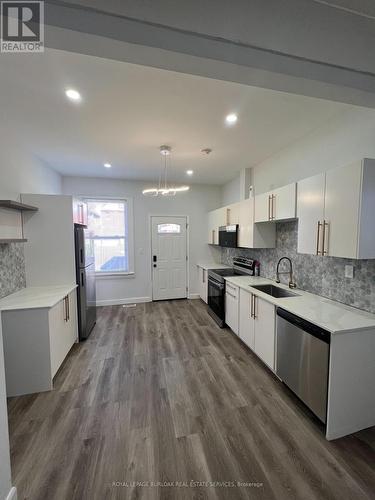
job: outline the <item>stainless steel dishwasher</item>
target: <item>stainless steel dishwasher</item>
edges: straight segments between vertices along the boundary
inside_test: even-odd
[[[276,372],[278,376],[315,414],[322,422],[326,423],[328,387],[328,376],[330,341],[330,332],[323,329],[281,308],[277,308],[277,353]]]

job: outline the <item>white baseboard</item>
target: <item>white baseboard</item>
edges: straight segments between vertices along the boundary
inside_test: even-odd
[[[149,302],[153,301],[151,297],[132,297],[134,298],[117,299],[101,300],[97,300],[96,305],[100,306],[123,305],[137,303],[142,303]]]
[[[16,487],[12,487],[7,496],[5,500],[17,500],[17,491]]]
[[[197,293],[190,293],[188,297],[188,299],[199,299],[200,297],[201,296]]]

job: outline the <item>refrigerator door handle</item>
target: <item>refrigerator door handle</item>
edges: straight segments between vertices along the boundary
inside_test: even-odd
[[[81,272],[81,286],[83,287],[85,286],[84,279],[84,272]]]

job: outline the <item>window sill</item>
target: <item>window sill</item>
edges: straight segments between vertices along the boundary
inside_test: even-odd
[[[105,279],[123,278],[125,279],[132,278],[136,277],[134,271],[130,271],[128,272],[109,272],[107,273],[103,272],[99,272],[95,273],[96,278],[100,280]]]

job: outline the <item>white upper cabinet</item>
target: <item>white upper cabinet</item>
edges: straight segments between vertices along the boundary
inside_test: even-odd
[[[375,206],[375,160],[366,159],[345,167],[331,170],[319,176],[298,182],[298,215],[299,219],[298,252],[354,259],[366,259],[375,258],[375,226],[374,222]]]
[[[254,220],[257,224],[257,222],[267,222],[271,220],[271,194],[268,192],[255,196],[255,216]]]
[[[239,216],[238,243],[238,247],[247,248],[274,248],[276,239],[276,229],[274,224],[254,225],[254,198],[250,198],[245,200],[240,203]]]
[[[282,220],[292,219],[296,218],[296,182],[271,191],[255,196],[255,223]]]
[[[320,224],[324,217],[325,179],[325,173],[303,180],[298,183],[297,207],[298,227],[298,252],[308,254],[320,254],[321,250],[318,246],[318,233],[322,228]]]
[[[238,225],[238,247],[249,248],[275,248],[275,226],[270,224],[258,225],[254,225],[254,198],[250,198],[240,202],[226,206],[208,213],[208,244],[219,244],[219,227],[229,225]]]
[[[223,207],[212,211],[208,213],[208,244],[214,244],[219,245],[219,227],[227,225],[227,211],[226,207]]]
[[[226,207],[226,222],[228,225],[232,225],[239,224],[239,218],[240,214],[241,202],[237,203],[235,203],[230,205]]]
[[[361,195],[361,186],[363,171],[361,163],[357,163],[346,167],[329,171],[326,174],[325,213],[323,224],[322,249],[323,255],[332,255],[338,257],[358,258],[358,241],[359,229],[361,222],[360,217]]]
[[[296,218],[296,183],[292,183],[277,189],[273,191],[273,197],[271,201],[271,213],[274,220],[283,220],[292,219]]]

